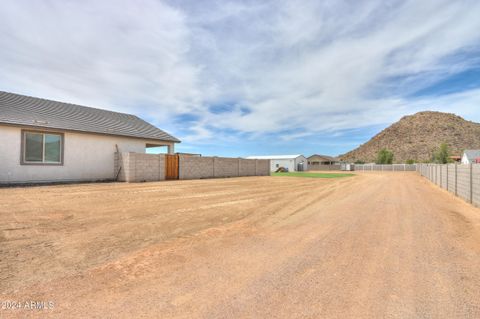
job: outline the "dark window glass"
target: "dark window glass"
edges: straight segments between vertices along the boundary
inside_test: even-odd
[[[60,160],[61,150],[61,135],[45,134],[45,162],[49,163],[59,163],[61,159]]]
[[[25,161],[28,162],[42,162],[43,160],[43,134],[35,133],[26,133],[25,136]]]

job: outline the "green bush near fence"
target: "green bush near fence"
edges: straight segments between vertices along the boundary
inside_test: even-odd
[[[434,158],[433,159],[435,163],[440,164],[446,164],[452,162],[452,161],[450,158],[450,151],[448,146],[446,143],[442,143],[434,154]]]
[[[393,162],[394,156],[393,152],[385,148],[378,152],[377,157],[376,164],[392,164]]]

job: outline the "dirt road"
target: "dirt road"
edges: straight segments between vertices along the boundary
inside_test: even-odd
[[[351,178],[335,179],[316,179],[285,177],[262,177],[136,184],[100,184],[9,189],[0,189],[0,301],[50,301],[54,303],[53,310],[0,310],[0,318],[35,316],[62,318],[453,318],[480,318],[480,211],[431,184],[414,173],[365,173]]]

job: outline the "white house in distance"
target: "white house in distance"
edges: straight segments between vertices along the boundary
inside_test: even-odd
[[[304,171],[308,170],[308,166],[306,157],[300,154],[294,155],[278,155],[256,156],[250,156],[246,159],[270,159],[271,171],[273,172],[277,170],[278,168],[282,167],[287,168],[289,172],[296,171]]]
[[[460,163],[465,164],[480,163],[480,150],[465,150]]]
[[[115,178],[114,165],[115,153],[117,149],[121,152],[146,153],[146,148],[164,146],[168,148],[168,153],[174,153],[174,144],[181,142],[176,138],[133,115],[20,95],[0,91],[0,184],[19,183],[83,181],[111,180]]]

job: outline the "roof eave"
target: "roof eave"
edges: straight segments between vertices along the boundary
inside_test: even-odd
[[[13,127],[21,127],[33,129],[44,130],[53,130],[67,132],[73,132],[87,134],[114,136],[125,137],[129,138],[146,140],[163,142],[176,143],[181,143],[181,140],[176,138],[170,139],[161,139],[153,137],[145,137],[137,136],[122,134],[118,134],[106,132],[100,132],[80,130],[72,129],[68,129],[52,126],[31,125],[25,124],[21,124],[5,122],[1,121],[0,125],[12,126]]]

